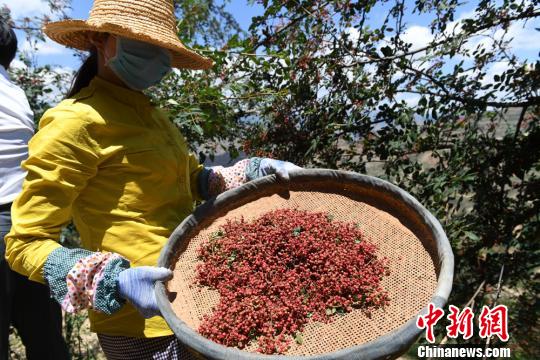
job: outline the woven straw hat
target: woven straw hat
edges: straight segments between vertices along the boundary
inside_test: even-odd
[[[49,23],[44,26],[43,30],[51,39],[65,46],[82,50],[90,50],[92,46],[87,35],[93,32],[109,33],[136,40],[142,41],[171,50],[172,58],[172,66],[177,68],[200,69],[206,69],[212,66],[212,61],[185,47],[179,39],[176,33],[176,19],[174,13],[174,8],[172,0],[95,0],[88,20],[67,20]]]

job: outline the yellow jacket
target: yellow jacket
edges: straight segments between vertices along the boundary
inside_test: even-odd
[[[164,113],[152,106],[148,98],[140,93],[116,86],[96,77],[90,85],[73,98],[64,101],[44,114],[37,133],[30,143],[28,160],[22,164],[28,172],[22,192],[12,206],[13,226],[6,238],[6,257],[11,268],[35,281],[44,282],[42,270],[49,253],[58,247],[61,228],[72,219],[80,234],[83,248],[93,251],[108,251],[120,254],[130,261],[132,267],[146,265],[155,266],[161,249],[176,226],[193,211],[193,201],[200,198],[197,192],[197,177],[203,168],[188,150],[184,139]],[[99,333],[135,337],[155,337],[173,334],[161,316],[146,320],[128,303],[112,316],[90,311],[91,329]]]

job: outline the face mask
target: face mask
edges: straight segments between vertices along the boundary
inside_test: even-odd
[[[120,79],[129,87],[134,90],[141,91],[159,83],[171,70],[171,56],[168,50],[147,43],[120,37],[116,37],[117,49],[116,56],[110,59],[107,64]]]

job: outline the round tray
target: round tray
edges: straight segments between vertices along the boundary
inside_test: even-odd
[[[258,179],[208,201],[200,206],[176,228],[162,251],[157,265],[174,270],[174,278],[165,284],[160,282],[156,284],[157,301],[163,316],[179,340],[193,352],[207,359],[382,359],[394,358],[407,351],[422,331],[416,327],[416,317],[426,312],[427,305],[432,302],[438,306],[445,305],[452,287],[454,259],[449,242],[439,222],[413,197],[396,186],[377,178],[341,171],[313,169],[304,169],[291,172],[289,185],[272,176]],[[220,345],[198,334],[196,330],[204,314],[209,314],[220,298],[218,292],[193,286],[198,246],[229,219],[243,217],[248,221],[278,208],[292,208],[317,212],[329,212],[337,220],[358,223],[369,240],[378,246],[377,254],[389,260],[390,275],[382,279],[382,287],[389,292],[390,304],[382,309],[376,310],[368,317],[363,311],[353,311],[328,324],[308,323],[303,332],[303,345],[293,343],[285,355],[265,355],[245,349],[241,350]]]

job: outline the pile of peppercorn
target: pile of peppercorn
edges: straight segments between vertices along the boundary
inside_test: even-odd
[[[376,257],[376,246],[368,241],[357,225],[334,220],[330,214],[309,212],[290,209],[282,209],[267,213],[254,221],[247,222],[242,219],[229,221],[197,250],[200,262],[196,269],[198,285],[212,288],[219,292],[220,300],[212,313],[205,316],[198,330],[202,335],[220,344],[244,348],[254,341],[258,341],[258,351],[267,354],[286,352],[293,340],[299,344],[303,343],[302,330],[309,321],[330,322],[337,316],[346,314],[356,308],[367,313],[388,304],[388,295],[381,287],[381,278],[389,273],[386,259]]]

